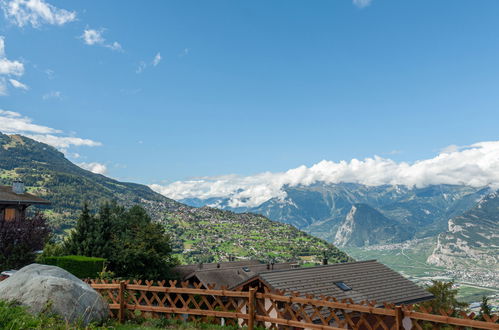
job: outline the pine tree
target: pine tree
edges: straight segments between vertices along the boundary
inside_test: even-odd
[[[90,212],[88,207],[88,203],[85,202],[81,213],[74,230],[71,233],[69,238],[65,241],[64,248],[67,254],[81,255],[86,256],[92,256],[92,243],[94,240],[94,235],[95,231],[94,227],[95,223],[95,218]]]
[[[458,301],[456,297],[458,292],[458,289],[453,289],[454,283],[453,281],[447,282],[432,280],[432,285],[426,289],[436,297],[429,301],[419,304],[422,306],[426,308],[426,309],[431,308],[431,313],[440,314],[440,310],[448,311],[451,310],[453,315],[456,316],[458,315],[459,311],[465,310],[468,306],[468,304],[463,302]]]
[[[482,296],[482,300],[479,313],[477,317],[480,320],[485,321],[484,315],[485,315],[489,317],[492,315],[492,311],[489,304],[488,299],[488,297],[484,296]]]
[[[145,210],[139,206],[134,206],[127,210],[115,203],[104,203],[96,215],[89,214],[88,205],[85,204],[74,231],[65,243],[65,254],[74,254],[92,257],[101,257],[108,260],[108,269],[112,271],[118,276],[123,277],[147,279],[167,279],[170,275],[170,269],[176,264],[176,260],[172,257],[172,249],[170,239],[162,225],[153,222]]]

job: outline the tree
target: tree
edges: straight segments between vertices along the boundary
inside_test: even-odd
[[[8,268],[18,269],[35,261],[36,251],[41,250],[48,238],[51,232],[45,218],[41,214],[37,214],[33,217],[21,217],[14,220],[0,220],[0,269],[10,269]]]
[[[431,313],[440,314],[441,310],[447,311],[452,310],[452,315],[457,316],[460,311],[464,310],[468,307],[468,303],[460,302],[456,298],[458,291],[457,289],[453,289],[454,283],[453,281],[447,282],[432,280],[432,285],[426,289],[436,297],[429,301],[424,302],[418,305],[423,307],[427,310],[431,307]]]
[[[171,277],[170,269],[177,263],[172,254],[172,250],[170,238],[161,224],[153,222],[144,209],[139,206],[133,206],[128,210],[114,203],[104,203],[98,213],[93,215],[88,212],[88,207],[84,206],[76,227],[74,231],[65,243],[65,253],[70,254],[77,254],[92,257],[99,257],[108,259],[108,269],[121,277],[148,279],[165,279]]]
[[[87,203],[84,203],[82,211],[77,221],[76,227],[71,233],[69,239],[65,241],[64,248],[67,253],[77,255],[92,256],[92,245],[94,232],[93,228],[95,220],[93,215],[90,212]]]
[[[488,297],[484,296],[482,296],[482,300],[479,313],[477,317],[478,320],[484,321],[486,320],[484,316],[488,316],[490,318],[491,314],[492,316],[492,311],[489,304],[488,299]]]

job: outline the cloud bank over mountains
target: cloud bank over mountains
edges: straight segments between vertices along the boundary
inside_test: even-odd
[[[332,184],[343,182],[356,183],[373,186],[386,184],[393,185],[405,185],[411,187],[423,187],[436,184],[446,184],[467,185],[475,187],[490,186],[495,189],[499,189],[499,141],[477,142],[473,145],[462,147],[454,146],[445,149],[433,158],[417,161],[413,163],[403,162],[397,162],[393,160],[376,156],[362,160],[354,159],[347,161],[336,162],[324,160],[310,167],[302,166],[283,172],[275,173],[267,172],[249,176],[230,175],[217,177],[209,177],[185,181],[178,181],[164,186],[156,184],[150,185],[152,189],[168,197],[178,200],[185,198],[198,198],[203,199],[215,197],[230,197],[230,207],[255,207],[272,198],[283,198],[287,195],[283,190],[284,185],[292,186],[309,185],[320,182]]]

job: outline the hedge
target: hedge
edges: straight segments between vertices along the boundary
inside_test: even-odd
[[[70,256],[56,256],[46,257],[42,260],[44,264],[57,266],[66,270],[74,275],[79,278],[97,278],[99,273],[103,270],[106,260],[107,259],[101,258],[72,255]]]

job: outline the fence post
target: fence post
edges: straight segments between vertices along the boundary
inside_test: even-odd
[[[125,300],[124,293],[126,286],[126,282],[124,281],[120,281],[119,286],[119,312],[118,316],[119,320],[120,323],[124,323],[125,319]]]
[[[249,290],[248,303],[248,310],[247,308],[249,318],[248,319],[248,330],[253,330],[254,328],[255,308],[255,300],[256,288],[250,288]]]
[[[395,314],[396,329],[399,330],[404,330],[403,323],[402,324],[403,318],[403,314],[402,307],[400,306],[396,306],[395,308],[396,316]]]

